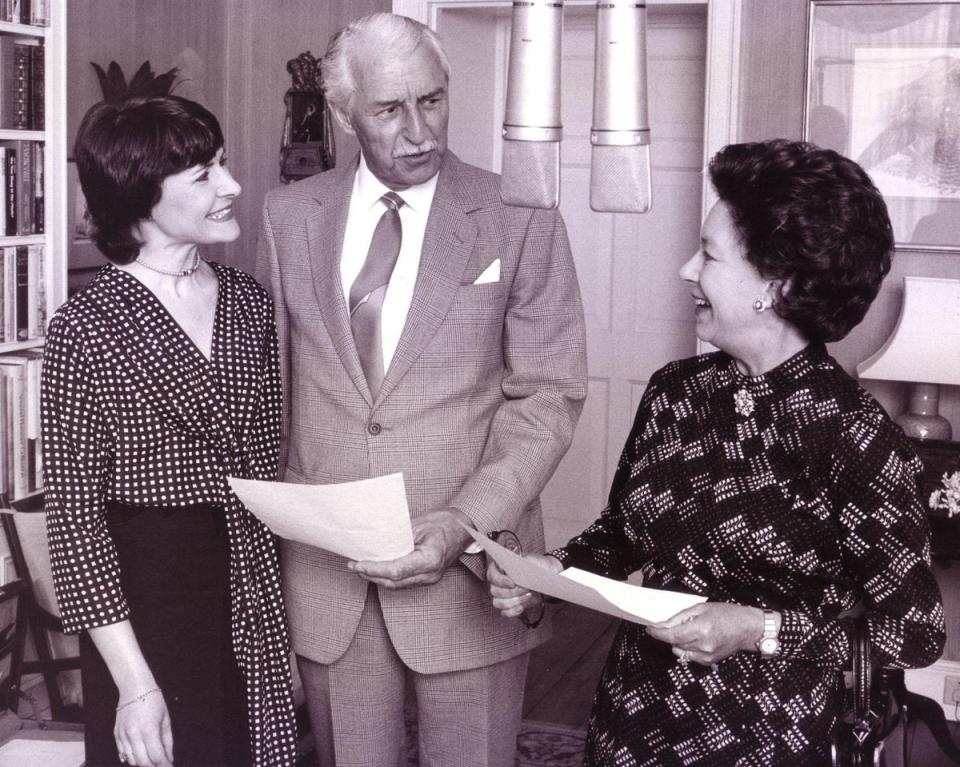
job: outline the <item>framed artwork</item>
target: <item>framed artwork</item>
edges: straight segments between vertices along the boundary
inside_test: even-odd
[[[861,164],[883,194],[889,210],[898,248],[929,251],[960,251],[960,149],[960,0],[934,2],[870,0],[810,0],[804,133],[807,140],[838,151]]]

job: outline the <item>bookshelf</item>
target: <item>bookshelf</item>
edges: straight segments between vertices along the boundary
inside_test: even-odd
[[[42,47],[42,97],[43,129],[30,125],[26,128],[0,127],[0,146],[9,152],[24,149],[24,142],[33,142],[20,156],[22,161],[42,147],[33,165],[34,204],[29,209],[31,222],[10,234],[10,221],[4,220],[5,206],[0,217],[0,240],[0,265],[9,270],[8,254],[17,253],[14,270],[21,268],[19,253],[30,253],[29,279],[24,290],[21,271],[17,273],[13,291],[14,305],[22,305],[26,297],[26,326],[18,325],[18,315],[13,314],[14,332],[10,332],[10,320],[3,314],[0,323],[0,373],[16,368],[16,359],[38,358],[43,346],[45,323],[66,298],[67,247],[70,240],[68,230],[67,144],[66,71],[66,0],[32,0],[33,8],[46,7],[49,22],[46,26],[0,20],[0,37],[26,47]],[[29,428],[25,423],[15,429],[10,422],[13,409],[9,401],[20,396],[3,373],[0,379],[4,392],[0,398],[6,417],[0,418],[0,469],[0,510],[18,502],[40,496],[39,468],[34,466],[33,478],[25,490],[21,481],[15,490],[11,470],[14,430],[20,439],[28,427],[30,439],[38,439],[38,412],[28,416]],[[11,578],[6,546],[0,542],[0,582]],[[6,280],[1,283],[4,311],[8,311],[11,290]],[[29,389],[38,389],[38,364],[32,363],[32,374],[37,376]],[[25,199],[18,188],[17,198]]]

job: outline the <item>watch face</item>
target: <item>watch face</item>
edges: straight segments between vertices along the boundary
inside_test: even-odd
[[[773,637],[762,638],[759,644],[759,649],[762,655],[772,655],[776,654],[779,648],[779,641]]]
[[[491,539],[510,551],[522,556],[522,546],[516,534],[509,530],[493,531],[489,536]]]

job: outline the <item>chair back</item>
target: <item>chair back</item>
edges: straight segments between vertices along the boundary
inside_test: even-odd
[[[4,510],[0,513],[17,576],[30,587],[34,619],[28,622],[36,644],[40,661],[25,663],[24,672],[30,674],[37,662],[49,670],[48,658],[61,661],[55,674],[56,683],[63,705],[70,706],[80,705],[82,701],[81,679],[77,660],[70,669],[63,666],[67,659],[79,659],[79,641],[77,636],[63,634],[59,611],[54,590],[46,528],[45,514],[41,505],[20,510]],[[56,718],[68,718],[59,711]]]

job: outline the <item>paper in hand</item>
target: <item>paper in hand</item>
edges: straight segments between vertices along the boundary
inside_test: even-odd
[[[230,486],[246,507],[277,536],[315,546],[356,561],[388,561],[413,552],[414,544],[402,473],[345,483],[311,485],[229,478]]]
[[[467,528],[473,538],[517,585],[523,588],[587,607],[619,618],[644,625],[648,625],[666,620],[682,610],[705,601],[705,597],[666,590],[646,588],[614,580],[575,568],[569,568],[558,574],[529,561],[499,545],[478,531]]]

